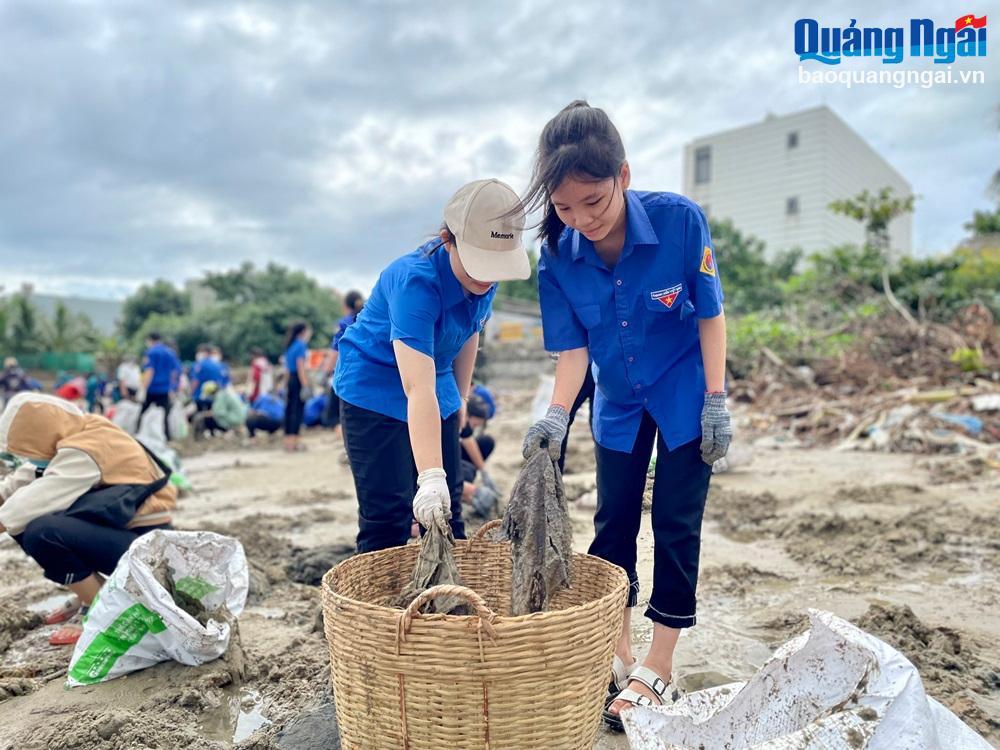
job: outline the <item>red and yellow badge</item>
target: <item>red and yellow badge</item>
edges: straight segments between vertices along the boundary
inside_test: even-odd
[[[711,247],[706,245],[703,251],[703,256],[701,264],[700,271],[705,274],[711,276],[716,276],[716,270],[713,252]]]
[[[650,294],[651,299],[658,301],[669,309],[672,309],[677,299],[683,288],[683,284],[678,284],[669,288],[652,292]]]

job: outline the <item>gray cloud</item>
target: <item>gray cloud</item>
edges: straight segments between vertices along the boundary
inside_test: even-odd
[[[679,190],[682,144],[698,135],[827,102],[896,166],[922,195],[916,219],[917,251],[945,251],[959,239],[973,208],[987,205],[984,189],[996,165],[983,156],[995,152],[996,106],[980,87],[838,89],[797,85],[790,30],[804,12],[830,23],[902,23],[919,9],[943,23],[939,8],[872,10],[864,3],[826,3],[789,11],[773,4],[668,6],[654,2],[615,3],[581,0],[573,3],[317,2],[78,2],[58,5],[10,0],[0,3],[0,91],[0,256],[6,285],[29,279],[42,289],[118,295],[157,275],[178,280],[248,259],[300,265],[333,285],[368,284],[390,259],[410,249],[435,228],[448,195],[466,180],[492,174],[524,187],[537,134],[545,121],[571,98],[584,96],[611,112],[626,140],[638,188]]]

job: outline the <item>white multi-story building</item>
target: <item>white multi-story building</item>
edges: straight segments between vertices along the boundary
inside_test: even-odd
[[[711,219],[730,218],[737,229],[765,241],[769,254],[798,247],[808,253],[847,243],[862,244],[865,238],[862,223],[831,212],[828,207],[832,201],[852,197],[866,189],[872,194],[889,185],[897,196],[905,197],[913,194],[909,182],[827,106],[821,106],[781,117],[769,114],[762,122],[698,138],[685,146],[683,174],[684,194],[699,204]],[[893,253],[908,254],[912,251],[912,214],[905,214],[890,222],[890,242]]]

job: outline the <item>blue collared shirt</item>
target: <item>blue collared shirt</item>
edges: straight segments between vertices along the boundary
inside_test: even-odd
[[[308,367],[308,347],[304,341],[297,336],[289,345],[286,349],[285,354],[285,365],[288,372],[294,376],[298,376],[298,361],[302,358],[305,367]]]
[[[163,342],[156,342],[145,353],[143,363],[143,370],[153,369],[153,376],[148,387],[148,393],[156,395],[170,393],[176,391],[181,370],[181,364],[175,352]]]
[[[331,340],[330,348],[334,351],[339,351],[339,343],[347,329],[351,325],[356,321],[357,313],[351,313],[341,318],[338,322],[338,329]]]
[[[468,295],[452,271],[448,252],[443,247],[427,254],[441,242],[435,239],[395,261],[383,271],[363,309],[341,338],[333,386],[339,397],[354,405],[403,421],[407,421],[407,403],[392,344],[396,340],[434,359],[436,370],[436,393],[442,420],[460,409],[461,400],[453,369],[453,362],[467,341],[482,329],[489,317],[496,290],[495,284],[485,295]]]
[[[597,443],[606,448],[630,453],[645,410],[656,422],[669,450],[699,438],[705,383],[697,320],[717,317],[722,311],[723,295],[707,222],[701,209],[692,201],[678,194],[626,191],[627,225],[623,250],[615,268],[610,270],[598,256],[592,243],[575,230],[563,230],[555,256],[544,248],[539,266],[539,286],[545,348],[557,352],[588,346],[596,385],[594,430]]]

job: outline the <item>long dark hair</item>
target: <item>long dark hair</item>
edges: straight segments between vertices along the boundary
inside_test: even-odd
[[[544,207],[544,216],[539,225],[538,237],[545,241],[549,252],[556,254],[558,247],[558,241],[565,225],[557,215],[550,196],[568,176],[585,180],[602,181],[611,178],[617,180],[626,159],[624,145],[617,129],[603,110],[591,106],[584,100],[575,100],[564,108],[546,124],[540,137],[530,184],[523,200],[525,214]]]
[[[305,321],[298,321],[294,323],[287,329],[285,341],[285,348],[287,349],[298,336],[309,327],[309,323]]]

